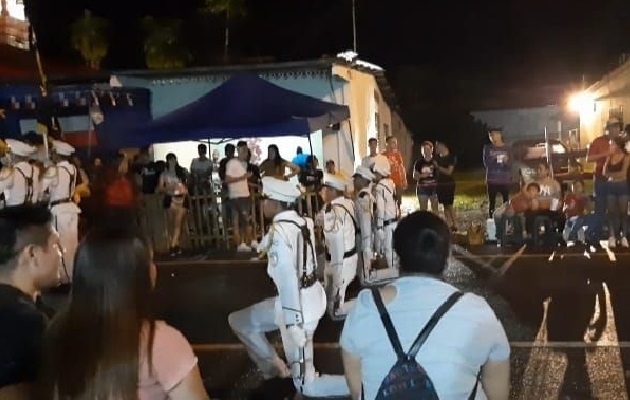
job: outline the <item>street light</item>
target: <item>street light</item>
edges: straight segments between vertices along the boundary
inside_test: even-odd
[[[585,91],[584,91],[573,94],[569,98],[568,105],[570,110],[577,113],[581,116],[584,114],[593,112],[595,108],[595,100],[593,95]]]

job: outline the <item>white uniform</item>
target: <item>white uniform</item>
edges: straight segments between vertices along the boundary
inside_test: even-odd
[[[333,319],[343,318],[350,310],[355,303],[351,302],[346,304],[345,299],[347,286],[355,279],[357,274],[358,256],[357,227],[355,217],[355,205],[353,201],[344,197],[339,197],[324,206],[324,213],[323,230],[327,252],[324,273],[326,290],[328,298],[328,311]]]
[[[374,238],[373,229],[375,201],[372,191],[372,184],[360,190],[355,200],[355,204],[356,220],[359,228],[360,244],[359,275],[362,285],[370,283],[372,278],[370,275],[371,271],[371,264],[374,257]]]
[[[294,211],[284,211],[275,216],[268,234],[263,238],[260,248],[267,249],[268,261],[267,272],[276,285],[278,296],[272,297],[244,309],[231,313],[228,318],[229,325],[246,347],[249,355],[261,371],[265,379],[277,377],[292,377],[297,388],[303,395],[311,397],[349,396],[349,389],[343,376],[317,375],[313,363],[313,335],[326,308],[326,298],[324,289],[315,276],[316,262],[314,243],[313,220],[301,217]],[[280,329],[285,354],[290,370],[278,356],[274,348],[266,338],[265,333]],[[296,342],[293,335],[295,326],[305,334],[305,342],[301,345]],[[273,178],[263,178],[263,191],[269,180],[279,181]],[[288,181],[279,185],[291,185]],[[303,234],[308,233],[308,239]]]
[[[399,276],[397,256],[393,249],[393,232],[395,231],[399,214],[399,208],[396,199],[396,188],[394,182],[390,179],[391,171],[391,166],[387,157],[380,155],[376,157],[372,170],[376,176],[376,181],[373,188],[376,206],[375,215],[375,252],[381,257],[385,256],[387,269],[377,271],[377,280],[395,278]]]
[[[67,161],[61,161],[47,170],[44,176],[43,183],[43,191],[49,190],[50,196],[50,205],[54,220],[54,225],[59,235],[59,241],[63,251],[63,263],[66,276],[62,276],[63,283],[70,283],[72,279],[73,264],[74,258],[78,244],[78,216],[81,212],[79,208],[73,201],[73,195],[76,187],[78,172],[75,166]]]
[[[20,161],[10,167],[3,167],[0,173],[0,192],[4,193],[5,206],[16,206],[26,204],[33,204],[39,201],[41,194],[41,187],[39,177],[40,171],[37,166],[25,161]]]

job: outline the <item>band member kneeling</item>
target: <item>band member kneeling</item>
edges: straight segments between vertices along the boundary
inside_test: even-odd
[[[263,210],[266,218],[272,219],[272,224],[259,247],[259,251],[267,253],[268,259],[267,273],[274,281],[278,295],[241,310],[231,313],[228,318],[229,325],[246,347],[249,355],[257,365],[265,379],[279,378],[292,378],[297,389],[304,395],[314,397],[349,396],[349,389],[343,376],[317,375],[313,363],[313,335],[326,309],[326,298],[324,289],[316,277],[315,239],[312,219],[299,216],[293,208],[301,193],[292,183],[265,176],[262,180]],[[285,355],[288,365],[280,358],[266,337],[265,332],[280,330]]]

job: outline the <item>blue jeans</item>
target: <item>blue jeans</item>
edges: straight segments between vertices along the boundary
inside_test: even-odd
[[[592,220],[593,225],[588,227],[588,239],[596,240],[600,240],[604,238],[603,228],[606,221],[607,199],[607,183],[604,178],[594,178],[594,185],[595,207],[593,221]]]

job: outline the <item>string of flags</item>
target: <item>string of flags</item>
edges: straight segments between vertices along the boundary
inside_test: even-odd
[[[72,91],[54,92],[49,96],[56,106],[64,108],[71,107],[90,107],[95,104],[100,107],[102,103],[115,107],[118,106],[124,106],[133,107],[135,100],[134,94],[127,92],[104,90],[92,90],[90,91]],[[22,97],[16,96],[11,96],[7,105],[11,110],[19,110],[23,109],[30,110],[35,110],[39,101],[41,101],[41,96],[35,96],[30,94]]]

